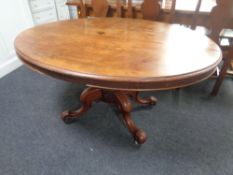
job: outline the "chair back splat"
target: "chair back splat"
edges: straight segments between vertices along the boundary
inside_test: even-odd
[[[95,17],[106,17],[108,12],[109,6],[108,2],[106,1],[108,0],[92,0],[91,3],[92,9],[93,7],[93,12]]]
[[[114,12],[116,12],[116,16],[118,17],[122,17],[124,16],[122,12],[123,12],[123,9],[122,0],[115,0],[115,6],[116,8],[111,7],[107,0],[91,0],[90,3],[85,4],[84,1],[85,0],[80,0],[80,2],[78,6],[78,14],[79,18],[84,18],[89,16],[98,17],[110,17],[114,16]],[[71,4],[66,4],[69,5]]]
[[[143,19],[152,20],[158,20],[158,18],[161,12],[161,7],[158,0],[144,0],[144,1],[141,6],[142,16],[143,14]]]

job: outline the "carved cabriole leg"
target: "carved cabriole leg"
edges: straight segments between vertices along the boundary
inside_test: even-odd
[[[120,91],[116,91],[115,93],[114,91],[114,96],[116,97],[116,101],[121,110],[123,114],[123,120],[126,126],[133,136],[136,142],[139,142],[137,143],[141,144],[145,142],[147,138],[146,133],[142,130],[137,128],[131,117],[132,106],[126,93]]]
[[[145,99],[140,98],[139,93],[140,92],[127,92],[127,94],[133,98],[137,103],[145,105],[155,105],[157,103],[157,99],[155,97],[151,96]]]
[[[80,99],[82,103],[82,105],[78,110],[74,111],[67,111],[63,112],[61,116],[64,122],[66,123],[70,123],[76,119],[82,116],[82,114],[88,110],[91,106],[93,102],[103,101],[104,102],[108,103],[112,103],[118,106],[121,111],[123,115],[123,121],[126,126],[134,138],[137,143],[141,144],[145,142],[147,138],[146,133],[142,130],[138,128],[137,127],[133,121],[131,117],[132,106],[129,97],[131,97],[136,101],[141,104],[152,104],[150,105],[156,104],[157,100],[153,97],[149,97],[149,98],[144,100],[139,97],[139,93],[138,92],[118,91],[110,90],[106,90],[95,88],[89,87],[83,91],[80,97]]]
[[[62,118],[65,123],[69,123],[73,121],[73,120],[78,118],[91,107],[92,103],[92,102],[96,101],[100,101],[102,98],[102,91],[103,90],[94,88],[88,87],[90,88],[85,89],[82,93],[80,97],[80,101],[82,102],[82,107],[75,111],[64,111],[61,115]]]

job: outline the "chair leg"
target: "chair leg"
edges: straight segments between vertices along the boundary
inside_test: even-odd
[[[229,59],[228,57],[224,62],[224,63],[221,70],[218,78],[217,79],[213,89],[211,93],[211,95],[212,95],[216,96],[218,93],[221,85],[224,79],[228,68],[229,68],[231,61],[230,57]]]

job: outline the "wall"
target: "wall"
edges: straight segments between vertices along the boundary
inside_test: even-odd
[[[32,26],[33,24],[32,19],[28,5],[27,0],[4,0],[6,1],[1,0],[0,11],[0,78],[4,76],[17,68],[22,64],[17,57],[14,50],[14,40],[17,35],[18,34],[22,31]]]

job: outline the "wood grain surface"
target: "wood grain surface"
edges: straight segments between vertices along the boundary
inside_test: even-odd
[[[15,48],[18,55],[24,63],[33,69],[51,76],[69,81],[86,84],[92,86],[108,89],[133,90],[147,90],[170,89],[190,85],[201,81],[209,77],[215,70],[222,58],[222,54],[218,46],[212,41],[205,36],[183,27],[163,23],[144,20],[113,18],[95,18],[56,22],[35,27],[22,32],[15,40]]]

